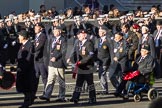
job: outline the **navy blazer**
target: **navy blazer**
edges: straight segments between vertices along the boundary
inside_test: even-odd
[[[38,38],[39,39],[35,40],[34,51],[34,57],[35,59],[34,58],[35,62],[43,62],[43,58],[44,48],[47,37],[44,33],[41,33]],[[36,46],[36,43],[38,43],[38,46]]]

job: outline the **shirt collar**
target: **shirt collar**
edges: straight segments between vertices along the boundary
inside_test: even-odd
[[[21,44],[24,45],[29,41],[27,40],[23,43]]]
[[[40,32],[35,35],[38,37],[39,37],[41,33],[42,32]]]
[[[143,36],[144,38],[148,36],[148,34],[143,34]]]
[[[87,40],[88,39],[84,39],[82,42],[82,45],[84,45],[84,44]]]
[[[102,36],[104,37],[101,37],[102,41],[106,39],[106,36]]]
[[[59,37],[56,37],[56,41],[58,41],[59,40],[61,36],[57,36]]]

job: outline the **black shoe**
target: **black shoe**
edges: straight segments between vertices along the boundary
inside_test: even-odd
[[[74,102],[74,104],[78,104],[78,100],[76,99],[71,98],[70,100],[69,98],[69,102]]]
[[[39,99],[48,101],[49,103],[50,99],[43,96],[40,96]]]
[[[66,102],[66,100],[64,99],[56,99],[55,102]]]
[[[98,95],[106,95],[110,93],[107,91],[99,91],[95,93]]]
[[[10,67],[10,71],[13,72],[17,71],[17,69],[13,67]]]
[[[90,100],[89,99],[88,104],[95,104],[96,102],[96,100]]]
[[[32,104],[26,103],[22,104],[19,108],[30,108],[28,107]]]
[[[114,96],[117,97],[122,97],[124,96],[120,93],[114,93]]]
[[[127,95],[123,95],[123,99],[125,100],[128,100],[129,98],[129,96]]]
[[[23,105],[19,107],[17,108],[29,108],[29,106],[25,106]]]

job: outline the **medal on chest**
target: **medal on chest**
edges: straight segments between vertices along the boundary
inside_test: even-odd
[[[105,45],[103,45],[103,49],[107,49],[107,46]]]
[[[56,49],[59,50],[61,49],[61,40],[57,42]]]
[[[119,50],[119,52],[123,52],[123,48],[121,47]]]
[[[82,48],[82,52],[81,50],[82,55],[85,55],[86,53],[85,49],[87,48],[83,47]]]

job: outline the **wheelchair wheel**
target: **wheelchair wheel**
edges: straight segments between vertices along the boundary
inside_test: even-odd
[[[150,90],[149,88],[148,94],[148,98],[150,101],[155,99],[159,97],[159,93],[158,92],[155,88],[151,88]]]
[[[134,101],[136,102],[140,102],[141,100],[141,95],[140,94],[136,94],[135,96],[134,94]]]

